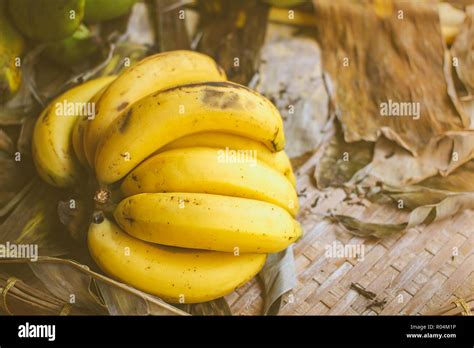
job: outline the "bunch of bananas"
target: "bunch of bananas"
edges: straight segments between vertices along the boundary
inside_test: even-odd
[[[253,277],[263,266],[267,253],[282,251],[301,236],[301,228],[294,218],[298,210],[295,181],[290,162],[283,149],[285,142],[280,114],[270,101],[248,88],[227,81],[224,72],[210,57],[192,51],[172,51],[148,57],[116,76],[104,77],[84,83],[59,96],[41,114],[34,129],[33,152],[38,173],[46,182],[58,187],[80,186],[84,173],[81,164],[95,174],[98,189],[95,199],[107,207],[107,193],[117,187],[121,201],[110,210],[113,216],[107,216],[107,209],[95,214],[88,233],[89,250],[96,262],[106,273],[135,287],[175,303],[192,303],[208,301],[226,295]],[[66,116],[61,112],[63,101],[96,104],[94,117],[75,117],[79,109],[75,108]]]

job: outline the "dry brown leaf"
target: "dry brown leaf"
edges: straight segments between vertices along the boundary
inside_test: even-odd
[[[287,140],[285,150],[290,157],[298,157],[315,150],[321,142],[330,121],[329,102],[329,97],[322,71],[320,48],[312,37],[304,36],[297,36],[295,28],[286,25],[270,24],[267,29],[267,33],[261,56],[262,61],[259,68],[255,89],[271,100],[278,108],[284,121],[285,136]]]
[[[176,18],[180,18],[180,13],[182,10],[183,0],[153,0],[148,2],[153,6],[149,6],[151,11],[150,16],[153,20],[153,24],[155,32],[156,47],[159,52],[183,49],[190,49],[190,40],[189,40],[185,22],[187,18],[176,20]]]
[[[178,305],[179,308],[192,315],[204,316],[213,315],[227,316],[232,315],[231,310],[225,298],[222,297],[217,299],[210,301],[202,303],[182,305]]]
[[[247,85],[258,69],[260,52],[265,37],[268,8],[260,1],[252,0],[244,1],[201,1],[197,3],[200,9],[200,18],[199,29],[196,35],[199,39],[197,50],[213,57],[225,71],[229,80],[242,84]]]
[[[367,198],[372,201],[380,204],[387,203],[393,203],[400,208],[411,210],[421,206],[436,204],[450,196],[466,193],[474,192],[474,161],[470,161],[465,164],[446,177],[438,175],[424,180],[417,185],[407,186],[393,186],[378,182],[376,186],[368,187],[358,186],[360,192],[364,192]]]
[[[468,92],[472,96],[474,96],[474,5],[467,7],[466,13],[466,19],[451,49],[452,55],[458,60],[456,65],[454,65],[459,78],[464,84]]]
[[[438,203],[421,206],[414,209],[410,214],[406,222],[397,224],[374,223],[358,219],[351,216],[341,215],[330,216],[329,218],[336,222],[340,223],[347,231],[355,235],[368,237],[371,236],[381,238],[423,224],[428,224],[451,217],[460,212],[467,209],[474,209],[474,193],[461,193],[449,195]]]
[[[433,138],[441,136],[448,131],[459,131],[468,126],[469,120],[465,114],[459,114],[447,93],[448,86],[445,77],[445,46],[441,35],[439,19],[436,6],[429,6],[417,2],[393,1],[393,12],[389,15],[380,16],[368,5],[338,0],[322,0],[314,2],[318,32],[318,41],[323,49],[323,59],[324,65],[334,79],[336,87],[336,101],[339,108],[346,141],[351,142],[363,140],[375,141],[382,135],[395,142],[413,154],[421,154]],[[381,117],[381,104],[391,101],[397,103],[419,103],[421,117],[417,120],[411,117]],[[397,18],[398,10],[403,10],[403,19]]]
[[[453,192],[474,192],[474,161],[470,161],[453,171],[449,176],[445,177],[439,175],[431,177],[419,183],[419,185],[429,188],[448,191]]]
[[[270,254],[268,256],[265,264],[259,275],[263,285],[264,301],[263,315],[277,315],[279,311],[282,297],[296,286],[296,271],[293,250],[291,244],[288,248],[278,253]]]
[[[5,133],[0,127],[0,151],[2,151],[8,154],[13,154],[15,148],[13,142],[7,133]]]
[[[392,203],[401,209],[413,210],[420,206],[436,204],[454,193],[447,191],[440,190],[419,186],[393,187],[389,185],[383,185],[379,187],[372,187],[367,194],[367,198],[373,202],[381,204],[388,203]]]
[[[461,27],[466,17],[465,13],[461,10],[448,3],[444,2],[437,3],[440,20],[441,25],[441,29],[443,36],[448,44],[451,44],[459,33]]]
[[[338,122],[336,122],[335,128],[335,133],[325,145],[323,153],[316,166],[314,174],[318,188],[322,189],[331,186],[335,187],[342,186],[352,178],[355,173],[372,161],[373,143],[363,141],[351,143],[345,143],[342,131]]]
[[[38,251],[40,255],[53,256],[64,255],[69,251],[71,246],[67,237],[65,229],[61,227],[57,218],[56,208],[60,195],[58,191],[52,188],[41,181],[35,180],[30,189],[6,219],[0,226],[0,242],[4,243],[8,241],[12,243],[33,244],[38,246]]]
[[[70,260],[48,257],[39,257],[36,262],[30,262],[25,259],[0,259],[0,264],[28,264],[35,275],[53,295],[63,301],[71,303],[71,307],[77,306],[98,314],[103,314],[105,310],[111,314],[132,315],[185,315],[188,314],[166,303],[158,298],[133,288],[129,286],[92,271],[86,266]],[[97,286],[98,294],[96,292],[95,286]],[[70,302],[73,298],[74,303]]]
[[[13,198],[28,182],[31,176],[31,167],[24,165],[24,162],[17,162],[10,156],[6,156],[0,153],[0,169],[1,167],[0,176],[0,217],[3,216],[3,209]]]
[[[29,268],[27,264],[7,264],[3,263],[1,266],[0,277],[0,288],[4,289],[8,287],[8,291],[5,291],[2,305],[0,308],[0,313],[18,315],[89,315],[94,313],[82,308],[70,306],[69,302],[62,300],[51,293],[34,275]],[[15,273],[15,278],[10,275]],[[107,313],[104,310],[103,314]]]
[[[383,238],[392,234],[397,233],[402,231],[407,228],[407,223],[397,224],[387,224],[366,222],[350,216],[342,215],[333,215],[328,218],[332,221],[338,223],[348,232],[354,235],[365,237],[370,237]]]
[[[437,175],[446,176],[474,157],[474,131],[467,130],[460,132],[448,132],[444,137],[432,138],[426,148],[422,150],[419,156],[415,157],[407,151],[401,148],[394,143],[384,138],[380,138],[375,145],[374,154],[372,162],[355,174],[350,183],[356,183],[366,186],[370,186],[378,182],[382,182],[394,186],[401,186],[415,184],[430,177]]]

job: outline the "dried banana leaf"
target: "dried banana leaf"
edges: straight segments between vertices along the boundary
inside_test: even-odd
[[[429,146],[432,139],[442,136],[448,131],[461,131],[470,124],[467,115],[457,110],[447,92],[448,86],[445,73],[446,65],[451,63],[445,61],[445,47],[441,34],[437,7],[418,2],[392,1],[389,12],[380,13],[366,3],[328,0],[314,1],[318,37],[318,41],[323,49],[323,64],[335,82],[337,104],[340,109],[340,119],[343,126],[345,141],[352,142],[364,140],[375,142],[382,134],[416,156]],[[398,117],[382,116],[381,107],[390,103],[408,103],[414,108],[419,106],[419,113],[407,112],[408,117]],[[399,18],[400,10],[403,14],[403,19]]]
[[[393,187],[389,185],[383,185],[380,187],[375,187],[371,188],[366,197],[373,202],[381,204],[388,203],[392,203],[401,209],[405,209],[412,210],[418,207],[428,205],[437,204],[449,196],[455,194],[448,191],[441,190],[420,186]]]
[[[90,270],[87,266],[70,260],[48,257],[39,257],[35,263],[24,259],[0,259],[0,265],[9,264],[28,264],[36,277],[41,281],[51,294],[74,307],[89,311],[95,314],[101,314],[105,313],[127,315],[186,315],[186,313],[168,304],[157,298]]]
[[[322,189],[331,186],[335,187],[342,186],[352,178],[355,173],[370,163],[374,147],[373,143],[362,141],[351,143],[345,143],[343,133],[340,124],[336,121],[335,129],[335,133],[325,145],[322,156],[316,166],[314,175],[319,189]]]
[[[407,221],[406,226],[401,225],[396,227],[401,230],[424,223],[429,223],[435,220],[439,220],[450,217],[463,209],[471,209],[474,205],[470,200],[474,198],[474,161],[470,161],[453,171],[450,175],[446,176],[437,175],[422,181],[417,185],[407,186],[393,186],[379,182],[374,186],[365,187],[361,186],[357,186],[360,192],[365,192],[367,198],[375,203],[382,204],[390,203],[400,209],[412,210]],[[384,235],[387,231],[387,225],[383,224],[370,224],[351,217],[343,217],[337,217],[343,225],[346,225],[350,228],[364,231],[371,235]]]
[[[61,193],[42,182],[36,179],[31,183],[31,188],[21,200],[12,212],[0,226],[0,242],[4,243],[8,242],[17,244],[32,245],[37,246],[39,255],[50,256],[57,256],[67,254],[71,247],[70,242],[65,230],[60,225],[57,216],[56,210],[58,201]]]
[[[469,95],[474,96],[474,5],[467,7],[465,21],[461,28],[451,49],[452,54],[458,61],[454,66],[459,78],[463,83]]]
[[[424,224],[428,224],[448,218],[467,209],[474,209],[474,193],[461,193],[449,195],[438,203],[427,205],[417,207],[410,213],[406,222],[398,224],[373,223],[361,220],[352,216],[340,215],[335,215],[328,217],[333,221],[339,223],[349,232],[358,236],[382,238],[391,234],[403,231],[416,226]]]
[[[470,161],[457,169],[448,176],[444,177],[439,175],[434,176],[422,181],[418,185],[397,187],[381,183],[376,186],[368,188],[367,196],[372,202],[382,203],[393,202],[398,206],[402,200],[403,208],[411,210],[420,206],[438,203],[449,196],[460,193],[465,193],[474,192],[474,161]],[[367,188],[361,188],[362,191]]]
[[[265,300],[263,314],[266,315],[277,315],[279,311],[282,297],[296,286],[296,274],[293,250],[292,246],[290,246],[286,249],[278,253],[268,255],[266,262],[263,269],[259,274],[259,278],[262,280]]]
[[[419,185],[429,188],[448,191],[453,192],[474,192],[474,161],[470,161],[465,164],[454,171],[448,176],[444,177],[439,175],[431,177],[419,183]]]
[[[2,270],[0,273],[0,290],[2,293],[2,306],[0,306],[0,313],[16,315],[78,315],[95,314],[78,307],[71,307],[69,303],[62,300],[50,293],[47,289],[32,273],[26,264],[12,265],[2,264]],[[11,274],[22,275],[16,277],[10,276]]]
[[[332,215],[328,218],[333,222],[338,223],[348,232],[354,235],[365,237],[370,237],[383,238],[392,234],[400,232],[407,228],[407,223],[395,224],[387,224],[366,222],[350,216],[335,214],[337,215]]]
[[[474,208],[474,193],[462,193],[458,194],[450,195],[440,202],[436,204],[421,206],[412,211],[409,218],[408,227],[413,227],[422,224],[429,224],[433,222],[445,219],[465,210]]]
[[[7,207],[21,189],[26,186],[32,174],[32,168],[26,162],[18,162],[14,160],[12,156],[5,156],[4,154],[0,154],[0,169],[1,167],[0,176],[0,218],[6,215],[11,210]],[[1,231],[0,233],[0,240],[1,238]]]
[[[470,5],[474,5],[474,0],[447,0],[445,1],[457,8],[464,9]]]
[[[202,303],[193,304],[179,305],[178,307],[184,311],[192,315],[203,316],[213,315],[213,316],[217,315],[222,316],[228,316],[232,315],[230,308],[225,298],[222,297],[215,300]]]
[[[402,186],[415,184],[435,175],[446,176],[450,174],[455,170],[474,157],[474,131],[468,130],[459,132],[449,132],[443,137],[439,138],[433,137],[426,148],[422,150],[419,156],[415,157],[407,151],[401,148],[394,143],[384,138],[380,138],[375,145],[373,159],[371,163],[357,172],[351,180],[351,183],[357,183],[366,186],[370,186],[377,182],[382,182],[394,186]]]
[[[1,129],[0,130],[0,152],[5,152],[5,153],[10,155],[13,154],[15,148],[13,142],[10,137],[6,132]]]
[[[287,140],[285,150],[291,158],[298,157],[315,150],[322,141],[330,125],[329,97],[322,69],[320,48],[313,37],[297,35],[297,28],[284,25],[271,24],[267,27],[267,32],[261,55],[261,63],[256,77],[252,81],[255,85],[255,89],[268,98],[278,107],[284,121],[285,136]]]
[[[153,20],[153,24],[155,31],[156,45],[159,52],[182,49],[190,49],[190,42],[186,27],[186,16],[182,16],[183,6],[186,2],[182,0],[150,0],[151,6],[151,16]]]
[[[454,40],[459,33],[461,27],[465,19],[465,13],[461,10],[450,4],[445,2],[441,2],[437,4],[440,19],[441,29],[443,36],[448,44],[452,44]]]
[[[260,52],[265,36],[268,11],[268,6],[257,0],[236,1],[232,0],[205,0],[199,1],[200,15],[199,29],[196,35],[199,39],[198,50],[214,58],[224,69],[229,80],[242,84],[247,85],[258,69]]]
[[[155,34],[153,28],[153,24],[149,12],[149,8],[145,2],[138,2],[133,6],[132,11],[128,23],[126,33],[127,43],[141,45],[150,47],[154,45],[155,41]]]
[[[31,160],[31,145],[33,132],[36,121],[36,119],[32,117],[28,117],[23,121],[18,139],[17,140],[16,149],[21,153],[23,157],[27,156]]]
[[[431,222],[431,216],[438,220],[449,217],[457,213],[463,207],[469,208],[471,204],[468,200],[473,197],[474,189],[474,162],[470,161],[456,170],[446,178],[439,175],[432,177],[421,182],[418,185],[397,187],[381,183],[371,187],[359,187],[361,191],[366,191],[366,197],[374,203],[383,204],[390,203],[401,209],[412,210],[406,226],[398,226],[402,230],[408,227],[412,227],[422,223],[427,223]],[[360,229],[364,230],[379,229],[384,232],[386,225],[380,224],[360,227],[365,223],[358,220],[354,223],[353,218],[349,217],[348,220],[353,224],[359,224]],[[341,219],[341,223],[345,225],[351,225],[345,220]]]

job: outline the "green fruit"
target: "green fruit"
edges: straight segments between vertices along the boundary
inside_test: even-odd
[[[108,20],[124,15],[129,12],[133,5],[135,4],[136,0],[86,0],[85,7],[85,15],[84,20],[88,22],[96,22]]]
[[[264,0],[264,1],[272,6],[279,7],[290,7],[297,6],[301,5],[305,3],[311,3],[311,1],[309,0]]]
[[[24,40],[22,37],[9,21],[5,14],[6,10],[5,2],[0,1],[0,104],[11,98],[19,89],[21,82],[21,69],[15,65],[15,61],[23,52],[25,45]]]
[[[48,58],[57,63],[66,67],[80,63],[86,60],[99,49],[90,31],[86,26],[81,24],[73,35],[59,42],[52,43],[47,46],[44,53]]]
[[[73,34],[76,30],[83,19],[84,13],[85,0],[9,0],[9,11],[14,23],[19,30],[28,37],[35,40],[44,41],[54,41],[61,40]]]

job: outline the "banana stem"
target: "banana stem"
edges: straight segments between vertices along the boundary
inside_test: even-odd
[[[113,214],[113,212],[117,205],[112,197],[111,191],[107,188],[101,186],[96,192],[94,196],[95,205],[94,209],[95,211],[93,215],[93,221],[95,221],[96,214],[100,213],[103,215]]]
[[[99,188],[101,189],[97,190],[94,196],[94,201],[102,205],[103,205],[107,204],[110,200],[110,198],[111,194],[109,190],[105,188]]]

